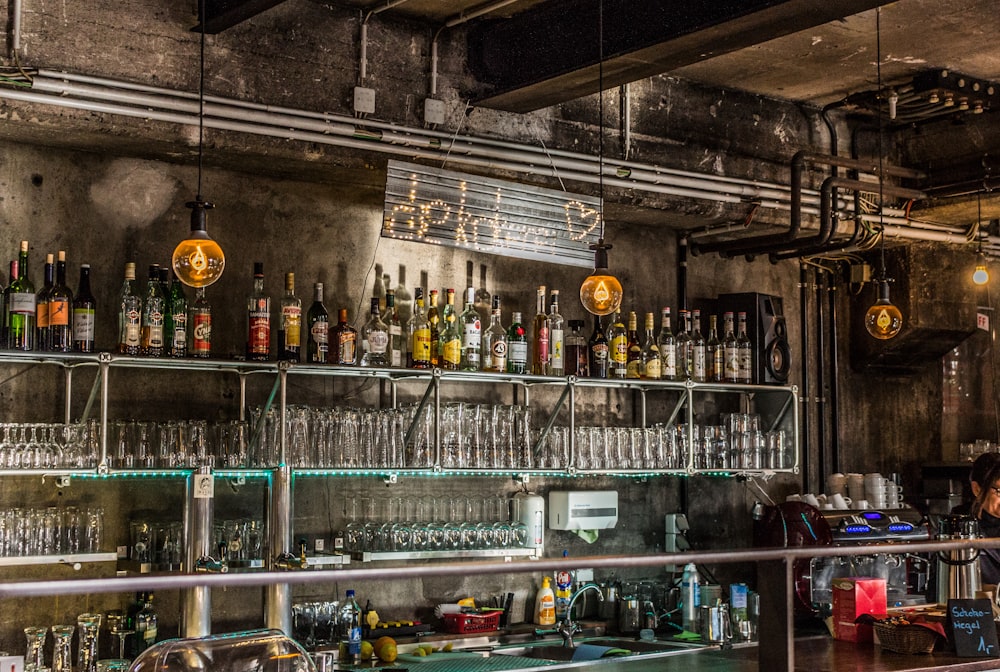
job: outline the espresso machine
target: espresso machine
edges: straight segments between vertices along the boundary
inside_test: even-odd
[[[757,505],[754,516],[754,546],[761,547],[832,546],[845,547],[876,543],[905,543],[930,539],[928,522],[917,510],[907,507],[882,510],[821,510],[802,502],[785,502],[774,506]],[[886,579],[888,603],[892,606],[924,602],[929,564],[925,558],[903,552],[899,553],[884,553],[862,556],[841,556],[819,557],[795,561],[793,569],[797,611],[824,617],[832,612],[832,580],[843,577],[862,576]]]

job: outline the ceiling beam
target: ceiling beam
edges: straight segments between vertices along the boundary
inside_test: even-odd
[[[209,34],[218,34],[286,1],[284,0],[205,0],[205,32]],[[201,24],[192,29],[197,32],[201,32]]]
[[[665,72],[888,4],[891,0],[717,0],[709,2],[665,2],[658,0],[549,0],[509,18],[481,22],[471,26],[468,36],[469,65],[484,91],[474,102],[479,106],[523,113],[554,105],[605,89]],[[598,47],[599,33],[603,33],[603,68]]]

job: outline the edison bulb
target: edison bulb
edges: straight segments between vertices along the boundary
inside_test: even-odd
[[[903,324],[902,313],[889,299],[889,283],[885,280],[881,280],[879,284],[879,298],[866,312],[864,320],[865,327],[869,334],[875,338],[882,340],[888,340],[899,334]]]
[[[586,310],[591,313],[600,316],[608,315],[614,312],[620,307],[623,296],[622,284],[608,271],[608,256],[607,251],[613,246],[605,244],[602,237],[596,244],[590,245],[590,249],[595,250],[595,259],[594,270],[583,282],[580,289],[580,300]]]
[[[979,285],[986,285],[989,281],[989,274],[987,270],[985,257],[981,252],[977,258],[977,264],[972,277],[974,284]]]
[[[192,208],[190,235],[178,244],[172,255],[172,266],[177,278],[183,283],[194,288],[210,286],[220,278],[225,268],[225,256],[220,245],[207,234],[207,209],[213,207],[211,203],[207,203],[199,198],[195,201],[186,205]]]

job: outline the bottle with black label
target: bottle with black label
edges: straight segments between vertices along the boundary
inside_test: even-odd
[[[609,344],[601,324],[600,316],[594,315],[594,330],[589,340],[588,346],[589,350],[589,376],[593,378],[608,378],[610,366]]]
[[[329,320],[329,314],[324,302],[324,288],[323,283],[314,283],[314,300],[307,313],[308,332],[307,351],[307,363],[326,363],[328,358]]]

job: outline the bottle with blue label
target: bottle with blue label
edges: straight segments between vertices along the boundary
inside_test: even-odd
[[[695,564],[687,563],[684,568],[681,583],[681,594],[683,621],[683,630],[691,632],[697,632],[700,601],[700,582],[698,572]]]
[[[361,611],[356,601],[354,590],[347,590],[345,602],[341,608],[341,614],[342,642],[341,651],[344,655],[343,663],[354,665],[361,662],[361,642],[362,638]]]
[[[563,621],[569,617],[569,605],[572,594],[573,576],[572,572],[568,570],[560,570],[555,575],[555,604],[556,620]],[[568,557],[568,551],[564,550],[563,555],[564,559]]]

